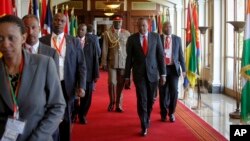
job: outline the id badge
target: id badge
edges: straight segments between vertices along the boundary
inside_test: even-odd
[[[64,61],[62,57],[59,57],[59,66],[62,66],[60,67],[64,66]]]
[[[22,121],[16,119],[8,118],[5,129],[5,131],[2,137],[1,141],[16,141],[19,134],[22,134],[24,130],[25,126],[26,123]]]
[[[170,49],[166,49],[164,50],[165,54],[166,59],[167,58],[171,58],[171,50]]]

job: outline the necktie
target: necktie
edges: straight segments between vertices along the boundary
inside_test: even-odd
[[[165,46],[166,50],[168,50],[170,49],[170,43],[171,41],[169,36],[166,37]],[[165,59],[165,63],[168,65],[170,64],[171,60],[170,56],[166,55]],[[166,51],[168,52],[170,51]]]
[[[27,50],[31,53],[33,53],[33,47],[28,44],[25,45]]]
[[[148,49],[148,44],[147,39],[145,35],[143,35],[143,51],[145,56],[146,56]]]

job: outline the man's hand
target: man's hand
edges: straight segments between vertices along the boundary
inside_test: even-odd
[[[124,83],[125,87],[123,88],[127,89],[130,89],[130,82],[131,84],[130,79],[125,79],[125,85]]]
[[[160,79],[160,85],[163,86],[166,82],[166,76],[161,76]]]
[[[78,95],[76,96],[83,97],[85,96],[85,90],[81,88],[78,88],[76,94]]]

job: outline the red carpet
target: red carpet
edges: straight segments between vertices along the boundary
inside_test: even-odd
[[[89,124],[83,125],[76,123],[73,125],[72,136],[73,141],[129,141],[184,141],[182,140],[191,141],[205,140],[209,141],[218,140],[222,141],[226,140],[224,137],[187,108],[179,101],[176,114],[176,123],[164,122],[166,123],[160,121],[159,106],[158,99],[154,106],[151,118],[151,124],[146,137],[141,137],[139,133],[141,129],[140,128],[140,124],[136,109],[136,98],[134,85],[130,90],[124,90],[124,102],[123,107],[125,111],[124,113],[108,112],[107,107],[109,103],[108,93],[107,86],[107,75],[105,72],[101,72],[101,77],[96,86],[96,89],[93,94],[92,104],[87,118]]]

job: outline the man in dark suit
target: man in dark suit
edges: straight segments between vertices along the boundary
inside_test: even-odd
[[[73,106],[75,96],[75,92],[79,97],[84,97],[85,93],[86,83],[86,67],[84,54],[81,48],[80,42],[77,38],[64,34],[64,28],[66,24],[66,19],[65,15],[61,13],[54,14],[52,25],[53,25],[53,33],[44,37],[40,38],[40,41],[56,49],[59,55],[59,77],[61,81],[64,96],[67,105],[63,121],[62,122],[59,127],[60,131],[60,140],[70,141],[70,134],[71,114],[71,106]]]
[[[79,38],[81,42],[81,46],[84,52],[86,58],[87,75],[86,90],[85,97],[81,98],[80,99],[79,118],[80,123],[82,124],[86,124],[87,122],[86,117],[90,107],[92,99],[92,93],[94,82],[98,82],[97,81],[99,77],[99,61],[98,56],[99,58],[98,51],[98,42],[91,37],[93,35],[87,34],[87,26],[84,24],[80,24],[78,28],[78,38]]]
[[[40,54],[48,56],[53,58],[57,67],[57,71],[59,67],[59,56],[55,49],[48,46],[40,42],[39,41],[39,34],[41,29],[39,25],[39,21],[37,17],[34,15],[27,15],[23,17],[22,20],[26,28],[27,37],[26,42],[24,46],[25,49],[30,53],[36,54]]]
[[[163,25],[163,34],[161,35],[162,45],[163,43],[165,65],[167,73],[165,85],[161,86],[159,86],[160,99],[161,119],[164,123],[166,120],[167,113],[169,116],[170,122],[174,122],[175,118],[174,114],[177,102],[178,94],[178,80],[181,73],[180,67],[181,67],[183,76],[185,76],[185,65],[182,48],[181,39],[181,38],[177,36],[172,34],[172,27],[170,22],[165,22]]]
[[[137,110],[141,123],[141,129],[142,127],[141,135],[143,136],[147,135],[147,129],[149,126],[150,116],[152,109],[154,98],[154,94],[157,88],[159,73],[160,75],[160,83],[162,86],[165,82],[166,71],[165,67],[164,62],[163,50],[159,35],[152,32],[148,33],[148,24],[147,19],[143,18],[139,18],[137,25],[139,32],[132,35],[128,38],[127,43],[127,54],[125,72],[125,87],[127,90],[130,86],[130,74],[132,69],[133,74],[133,78],[136,89],[137,101]]]

